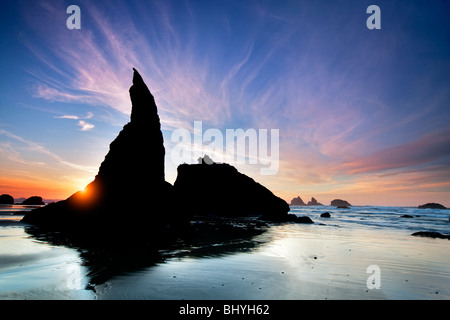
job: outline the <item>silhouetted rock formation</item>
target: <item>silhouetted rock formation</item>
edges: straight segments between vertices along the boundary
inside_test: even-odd
[[[323,204],[317,202],[317,200],[313,197],[312,196],[311,201],[310,200],[307,204],[307,206],[318,206]]]
[[[300,196],[297,197],[292,199],[291,201],[291,205],[302,206],[306,205],[300,197]]]
[[[133,212],[133,216],[139,219],[141,225],[164,227],[170,226],[170,220],[177,220],[171,212],[173,197],[173,186],[165,181],[164,170],[164,160],[165,152],[159,117],[154,99],[139,73],[133,68],[134,72],[132,85],[129,91],[132,104],[131,118],[116,138],[110,145],[109,151],[101,165],[98,173],[94,180],[83,190],[77,192],[65,200],[31,211],[24,216],[23,221],[29,223],[60,228],[77,229],[75,228],[89,229],[92,225],[99,230],[104,230],[117,226],[123,226],[128,222],[124,216],[128,212]],[[122,199],[143,199],[150,204],[150,209],[145,210],[137,204]]]
[[[194,215],[226,217],[254,216],[267,220],[279,222],[289,221],[304,223],[314,223],[307,217],[298,217],[288,213],[290,209],[286,202],[261,185],[228,164],[216,164],[208,157],[200,158],[198,166],[183,164],[178,167],[178,176],[174,186],[165,181],[164,166],[165,152],[160,122],[154,98],[137,71],[134,68],[133,83],[129,91],[132,104],[130,122],[126,124],[113,142],[94,180],[82,190],[75,193],[66,199],[26,213],[22,221],[35,225],[40,229],[62,231],[74,242],[103,239],[113,239],[114,243],[141,235],[150,242],[156,241],[163,243],[174,238],[188,234],[190,227],[189,221]],[[132,202],[122,199],[137,199],[141,200]],[[252,222],[250,218],[246,223],[249,228]],[[40,234],[35,229],[33,234]]]
[[[7,194],[3,194],[1,195],[0,196],[0,204],[14,204],[14,199],[11,195]]]
[[[42,197],[37,196],[33,196],[28,198],[21,203],[24,205],[45,205],[45,204],[42,199]]]
[[[313,224],[314,223],[312,219],[307,216],[298,216],[300,217],[296,217],[296,219],[290,220],[293,222],[309,224]],[[291,213],[289,216],[293,216]]]
[[[331,206],[342,207],[342,208],[344,207],[348,207],[352,205],[348,202],[344,200],[338,199],[336,199],[331,201]]]
[[[429,203],[422,205],[418,206],[418,208],[423,209],[447,209],[446,207],[440,204],[436,203]]]
[[[317,202],[317,201],[313,196],[311,199],[307,204],[298,196],[298,197],[292,199],[290,205],[301,206],[315,206],[322,205],[322,204]]]
[[[269,190],[249,177],[241,173],[234,167],[228,164],[207,163],[213,161],[208,157],[199,160],[199,164],[183,164],[178,167],[178,175],[174,185],[175,190],[177,197],[183,205],[183,210],[187,210],[190,215],[205,216],[237,217],[260,216],[264,219],[275,221],[295,221],[297,216],[288,214],[290,209],[288,204],[283,200],[275,195]]]
[[[329,212],[325,212],[321,214],[320,217],[326,218],[330,218],[331,216],[331,214]]]

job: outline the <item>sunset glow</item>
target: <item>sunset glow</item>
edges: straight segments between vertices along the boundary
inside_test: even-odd
[[[173,184],[179,163],[174,163],[169,156],[175,145],[171,140],[172,131],[179,129],[192,130],[194,121],[202,121],[204,128],[214,128],[224,133],[228,129],[279,129],[279,168],[275,175],[261,175],[260,168],[243,163],[236,167],[287,201],[299,195],[304,201],[314,197],[324,205],[337,198],[343,198],[355,205],[396,205],[415,206],[429,202],[438,202],[450,208],[450,47],[449,3],[445,2],[394,1],[375,1],[381,9],[382,20],[381,29],[368,30],[366,8],[373,3],[365,1],[166,1],[77,1],[82,17],[80,29],[67,29],[67,1],[42,1],[1,3],[2,76],[0,86],[0,194],[7,193],[16,198],[38,195],[46,199],[65,199],[92,181],[111,143],[129,119],[131,108],[128,90],[131,85],[133,67],[138,69],[155,98],[162,127],[166,152],[166,180]]]

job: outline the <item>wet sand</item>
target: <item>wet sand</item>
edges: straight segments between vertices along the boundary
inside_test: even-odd
[[[199,259],[185,258],[173,261],[134,273],[122,275],[98,287],[97,294],[98,299],[244,299],[268,300],[375,299],[450,299],[450,273],[448,269],[450,258],[446,252],[449,248],[448,240],[432,239],[419,239],[405,235],[371,232],[367,231],[361,232],[315,225],[286,225],[274,227],[261,237],[267,237],[268,243],[248,253],[238,253],[221,257],[207,257]],[[367,273],[367,268],[373,265],[379,266],[381,285],[379,289],[368,289],[367,280],[373,273]]]
[[[21,226],[0,226],[0,299],[91,299],[138,300],[142,299],[163,300],[263,300],[386,299],[450,299],[450,258],[448,251],[450,244],[448,240],[411,237],[406,231],[379,229],[349,228],[345,226],[323,225],[286,224],[273,226],[263,233],[241,243],[223,248],[223,244],[167,252],[159,259],[141,262],[141,258],[150,253],[138,250],[132,252],[132,259],[138,258],[139,264],[130,261],[110,263],[110,258],[100,259],[97,253],[47,243],[30,237]],[[377,266],[380,272],[379,289],[369,289],[367,282],[372,273],[367,273],[368,266]],[[92,259],[101,260],[94,263]]]

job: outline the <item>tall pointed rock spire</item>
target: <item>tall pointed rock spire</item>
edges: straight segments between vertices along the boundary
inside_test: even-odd
[[[129,90],[132,107],[130,122],[126,124],[118,136],[110,145],[110,150],[102,164],[99,171],[98,176],[108,180],[112,179],[115,183],[119,183],[129,185],[136,182],[136,178],[140,177],[145,184],[161,183],[165,180],[164,169],[164,161],[165,151],[163,138],[160,121],[157,111],[157,107],[153,96],[137,70],[133,68],[134,72],[133,77],[133,84]]]
[[[133,68],[134,72],[133,77],[133,85],[131,86],[129,91],[132,104],[131,118],[131,122],[140,122],[144,121],[147,122],[151,121],[154,122],[158,121],[158,129],[160,129],[160,121],[157,112],[157,107],[153,96],[137,70]]]
[[[135,201],[148,201],[152,203],[152,209],[142,214],[148,216],[160,215],[163,210],[167,211],[168,198],[172,196],[171,190],[172,186],[165,181],[164,166],[165,148],[156,104],[153,96],[137,70],[133,68],[133,83],[129,91],[132,104],[132,110],[130,120],[110,145],[109,151],[105,157],[94,180],[82,191],[77,192],[65,200],[30,212],[23,217],[25,222],[44,224],[51,221],[52,224],[69,226],[71,224],[79,225],[85,223],[87,218],[90,224],[93,220],[111,222],[128,210],[140,210],[142,202]],[[141,220],[146,218],[141,216]]]

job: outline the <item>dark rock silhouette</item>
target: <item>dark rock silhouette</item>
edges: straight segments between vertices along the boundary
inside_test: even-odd
[[[213,162],[209,157],[205,158],[199,160],[199,164],[183,164],[178,167],[178,175],[174,185],[177,199],[179,199],[183,205],[183,210],[187,210],[189,215],[206,216],[239,217],[260,216],[267,220],[278,221],[294,221],[297,216],[288,214],[290,209],[288,204],[283,200],[275,195],[269,190],[249,177],[241,173],[234,167],[225,163],[218,164]]]
[[[409,215],[405,214],[407,215],[402,215],[401,218],[415,218],[413,216]]]
[[[325,218],[330,218],[331,216],[332,215],[328,212],[324,212],[326,213],[323,213],[319,216]]]
[[[43,201],[42,197],[38,196],[31,196],[22,202],[23,205],[45,205],[45,203]]]
[[[423,209],[447,209],[446,207],[438,203],[426,203],[428,204],[420,205],[419,204],[418,208]]]
[[[281,222],[288,221],[304,223],[313,223],[308,217],[298,217],[288,213],[290,209],[286,202],[249,177],[240,173],[233,167],[227,164],[215,164],[210,157],[199,158],[199,165],[182,164],[178,168],[178,176],[174,186],[165,181],[164,166],[165,149],[160,122],[154,98],[138,72],[134,68],[133,83],[129,91],[132,104],[130,122],[126,124],[113,142],[94,180],[82,190],[75,193],[66,199],[26,213],[22,221],[47,230],[65,231],[65,236],[76,242],[82,237],[83,242],[93,240],[109,245],[111,240],[115,243],[140,235],[150,242],[167,243],[168,240],[185,236],[191,228],[189,219],[196,215],[226,217],[259,217],[266,220]],[[136,198],[142,201],[128,202],[122,200]],[[249,227],[255,220],[250,219],[246,223]],[[126,215],[130,212],[133,220]],[[121,238],[116,237],[120,232]],[[144,198],[146,205],[142,205]]]
[[[1,195],[0,196],[0,204],[14,204],[14,199],[11,195],[7,194],[3,194]]]
[[[306,205],[302,199],[301,200],[300,196],[296,196],[298,197],[292,199],[291,201],[291,205],[302,206]]]
[[[23,222],[54,228],[78,230],[83,229],[101,231],[112,230],[116,227],[124,227],[132,221],[125,220],[124,213],[131,211],[139,221],[138,225],[152,229],[151,235],[155,230],[162,234],[166,229],[178,224],[181,220],[171,210],[173,198],[173,186],[165,181],[164,168],[164,161],[165,151],[158,113],[154,98],[147,87],[139,73],[133,68],[134,72],[132,85],[129,91],[132,104],[132,108],[130,120],[111,144],[109,151],[101,165],[95,179],[83,190],[77,192],[65,200],[36,209],[31,211],[24,216]],[[149,209],[145,210],[138,204],[121,200],[135,198],[142,199],[151,204]]]
[[[301,223],[309,224],[313,224],[314,223],[312,219],[307,216],[298,216],[300,217],[296,217],[296,219],[293,219],[292,222]],[[291,213],[289,216],[293,216]]]
[[[350,203],[345,200],[337,199],[331,201],[331,206],[342,207],[350,207],[351,205]]]
[[[297,197],[292,199],[290,205],[301,206],[318,206],[323,204],[317,202],[317,201],[313,196],[311,199],[307,204],[299,197],[301,196],[297,196]]]
[[[307,204],[307,206],[318,206],[323,204],[317,202],[317,200],[313,197],[312,196],[311,201],[310,200]]]
[[[442,234],[438,232],[426,231],[420,231],[412,234],[414,236],[428,237],[435,238],[447,239],[450,240],[450,235],[448,235]]]

